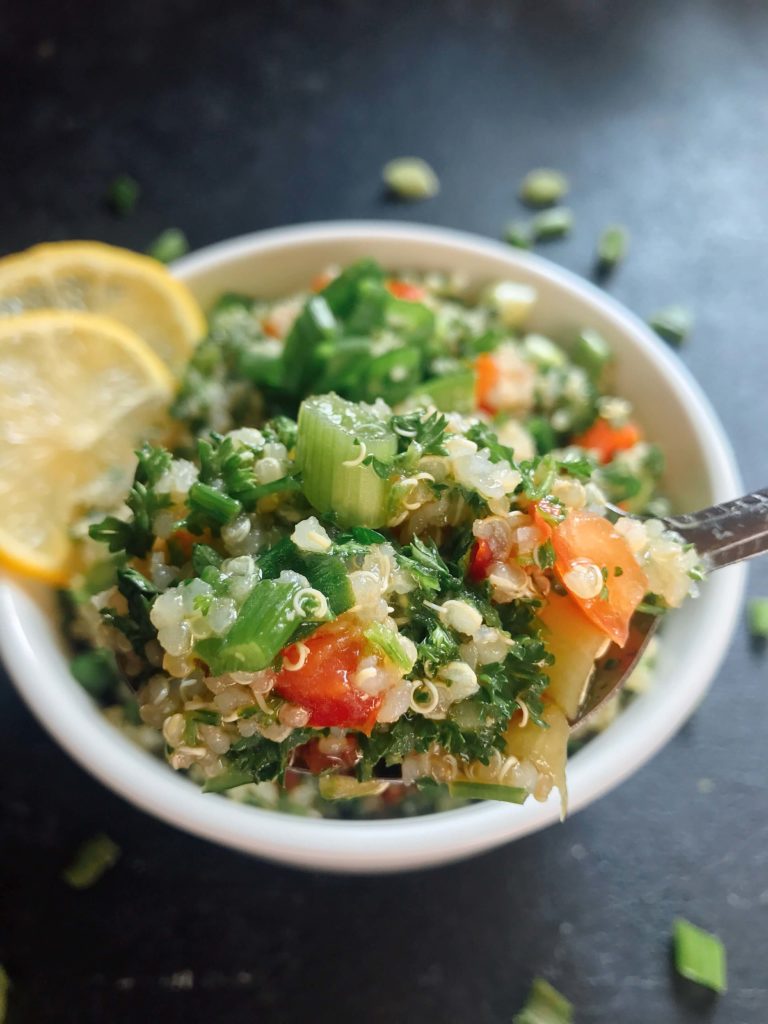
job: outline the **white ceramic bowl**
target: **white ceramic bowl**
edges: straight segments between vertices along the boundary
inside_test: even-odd
[[[540,298],[530,327],[564,338],[583,325],[598,329],[617,354],[617,392],[631,399],[650,439],[661,442],[668,458],[667,490],[679,509],[691,509],[736,496],[741,489],[733,454],[709,403],[683,367],[644,324],[599,289],[543,259],[468,234],[422,226],[369,222],[319,224],[267,231],[211,246],[178,262],[173,269],[206,305],[226,289],[273,297],[301,288],[324,266],[370,256],[391,268],[458,270],[477,283],[507,278],[535,285]],[[70,675],[51,596],[7,579],[0,582],[0,649],[18,689],[41,723],[83,767],[131,802],[175,826],[225,845],[299,867],[345,872],[397,871],[456,860],[526,835],[559,820],[557,795],[543,805],[530,800],[524,807],[491,802],[415,819],[364,822],[309,819],[247,807],[219,796],[202,794],[193,784],[136,747],[109,725]],[[664,634],[655,688],[635,701],[610,728],[574,756],[568,767],[569,807],[571,815],[624,781],[665,744],[698,705],[726,652],[740,606],[745,573],[741,567],[716,573],[699,599],[670,616]]]

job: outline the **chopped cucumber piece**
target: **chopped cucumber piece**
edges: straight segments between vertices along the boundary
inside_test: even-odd
[[[538,293],[534,287],[526,284],[510,281],[500,281],[487,289],[484,298],[497,312],[501,321],[506,327],[519,328],[527,318],[536,303]]]
[[[464,799],[481,800],[492,800],[523,804],[529,795],[528,791],[522,788],[490,783],[477,783],[465,781],[457,781],[448,783],[448,789],[451,796]]]
[[[612,352],[608,344],[598,332],[586,327],[579,335],[571,353],[573,361],[584,368],[593,380],[597,380],[613,357]]]
[[[540,369],[558,368],[564,366],[567,362],[565,354],[559,346],[544,335],[532,333],[526,335],[523,340],[523,351]]]
[[[380,526],[386,523],[389,483],[379,478],[371,467],[363,465],[361,456],[372,455],[383,461],[391,460],[397,452],[397,437],[383,420],[372,409],[345,401],[334,394],[310,397],[301,404],[298,421],[297,460],[302,472],[304,494],[315,509],[324,514],[334,513],[341,526]]]
[[[415,399],[425,398],[427,404],[431,404],[441,411],[448,412],[469,413],[475,410],[475,390],[476,376],[474,370],[468,369],[459,371],[426,381],[418,386],[411,395]]]
[[[292,394],[302,394],[310,387],[316,373],[317,362],[315,349],[323,342],[336,337],[338,330],[337,321],[327,300],[323,295],[316,295],[309,299],[302,311],[297,317],[286,338],[282,359],[282,386]]]
[[[354,596],[347,571],[342,560],[337,556],[326,553],[320,554],[303,554],[303,572],[313,587],[323,593],[327,600],[330,610],[336,615],[342,614],[354,605]]]

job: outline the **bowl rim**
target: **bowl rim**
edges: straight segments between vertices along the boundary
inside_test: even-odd
[[[542,805],[530,801],[522,807],[485,803],[426,816],[378,821],[303,818],[202,795],[198,787],[137,747],[108,723],[66,671],[60,671],[34,648],[26,628],[29,594],[9,577],[0,577],[0,652],[19,693],[40,723],[81,766],[131,803],[174,826],[223,845],[296,867],[356,873],[409,870],[461,859],[548,826],[561,816],[556,794]],[[741,493],[741,482],[734,454],[714,409],[688,370],[637,316],[592,283],[542,257],[467,232],[422,224],[371,220],[331,220],[254,232],[212,244],[177,261],[171,271],[182,280],[220,264],[273,248],[300,247],[310,242],[364,239],[433,244],[464,252],[468,259],[483,254],[505,261],[512,275],[520,267],[550,280],[567,298],[584,297],[638,346],[674,388],[692,418],[710,468],[718,502]],[[619,785],[645,763],[670,739],[703,698],[727,651],[741,607],[746,574],[744,565],[720,571],[708,586],[717,587],[720,617],[710,624],[705,643],[683,669],[686,684],[667,691],[662,714],[648,715],[644,730],[639,732],[630,709],[569,762],[570,815]],[[59,676],[53,688],[38,688],[34,682],[42,673]],[[621,745],[622,760],[616,765],[615,746]]]

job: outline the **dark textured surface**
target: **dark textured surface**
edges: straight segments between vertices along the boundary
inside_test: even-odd
[[[0,247],[10,251],[47,238],[94,237],[142,248],[165,226],[182,226],[195,246],[257,228],[311,219],[376,215],[428,221],[494,235],[516,210],[515,183],[530,166],[553,163],[571,174],[577,231],[546,253],[577,271],[589,270],[594,236],[606,222],[620,218],[632,229],[632,254],[610,289],[642,315],[673,300],[692,304],[698,316],[695,338],[681,356],[708,392],[737,446],[747,486],[768,483],[765,400],[768,354],[764,306],[768,273],[768,7],[739,0],[589,2],[315,3],[31,2],[0,7]],[[694,719],[654,762],[616,792],[564,825],[463,865],[400,878],[343,879],[286,872],[186,837],[136,812],[73,766],[35,724],[8,685],[0,684],[0,958],[15,981],[9,1020],[13,1022],[267,1021],[271,1024],[360,1018],[375,1024],[431,1020],[445,1024],[506,1024],[521,1004],[532,976],[542,973],[574,1000],[577,1022],[763,1024],[768,1017],[768,768],[768,656],[752,650],[742,628],[711,695]],[[718,1002],[678,988],[669,969],[668,935],[678,913],[722,934],[730,954],[731,991]],[[383,202],[377,181],[382,162],[407,151],[433,160],[442,177],[443,194],[426,204],[402,208]],[[81,839],[103,828],[122,844],[123,860],[94,890],[76,894],[59,881],[59,870]],[[140,179],[144,194],[134,217],[116,221],[100,203],[108,181],[126,170]],[[768,593],[768,564],[751,575],[751,591]]]

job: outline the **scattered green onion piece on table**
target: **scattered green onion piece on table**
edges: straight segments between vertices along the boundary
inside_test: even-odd
[[[121,852],[119,847],[114,841],[104,834],[98,834],[85,842],[77,851],[72,862],[63,873],[63,878],[72,888],[83,889],[88,888],[94,885],[108,869],[115,865],[119,858]]]
[[[760,597],[751,599],[748,603],[748,619],[749,629],[751,636],[757,639],[768,639],[768,597]]]
[[[513,1024],[571,1024],[573,1017],[573,1005],[543,978],[536,978],[533,982],[526,1006],[513,1019]]]
[[[724,993],[727,989],[727,974],[726,953],[722,942],[717,936],[702,929],[679,917],[674,923],[674,941],[675,963],[678,973],[687,979],[709,988],[719,993]]]
[[[528,791],[522,788],[489,783],[477,783],[465,781],[448,782],[448,791],[452,797],[475,800],[493,800],[518,804],[524,803],[528,795]]]
[[[612,350],[603,337],[596,331],[590,328],[585,328],[580,333],[573,347],[571,354],[573,361],[585,369],[593,380],[598,380],[606,366],[612,359]]]
[[[537,242],[553,240],[565,237],[571,232],[573,225],[573,216],[571,210],[566,207],[555,207],[542,211],[533,217],[531,223],[532,238]]]
[[[649,319],[650,326],[665,340],[674,347],[683,343],[693,328],[693,318],[690,311],[680,306],[670,306],[660,310]]]
[[[526,249],[530,249],[532,244],[531,228],[528,222],[517,220],[508,223],[504,231],[504,240],[509,244],[517,248]]]
[[[382,174],[384,182],[388,189],[399,198],[412,201],[428,199],[437,195],[440,189],[440,182],[435,172],[427,162],[417,157],[405,157],[392,160],[384,166]]]
[[[607,227],[599,237],[597,245],[597,271],[602,274],[608,274],[625,258],[629,243],[629,234],[623,226],[614,224]]]
[[[119,216],[127,218],[134,210],[141,192],[138,182],[132,177],[128,175],[120,175],[112,181],[107,190],[106,197],[106,202],[110,209]]]
[[[184,233],[180,229],[170,228],[163,231],[152,243],[147,250],[148,254],[163,263],[169,263],[185,255],[189,250],[189,243]]]
[[[558,202],[569,192],[569,181],[563,173],[549,168],[538,168],[527,173],[521,183],[519,193],[521,200],[530,206],[547,206]]]
[[[6,1019],[8,1004],[8,994],[12,986],[8,975],[4,967],[0,964],[0,1024],[4,1024]]]

